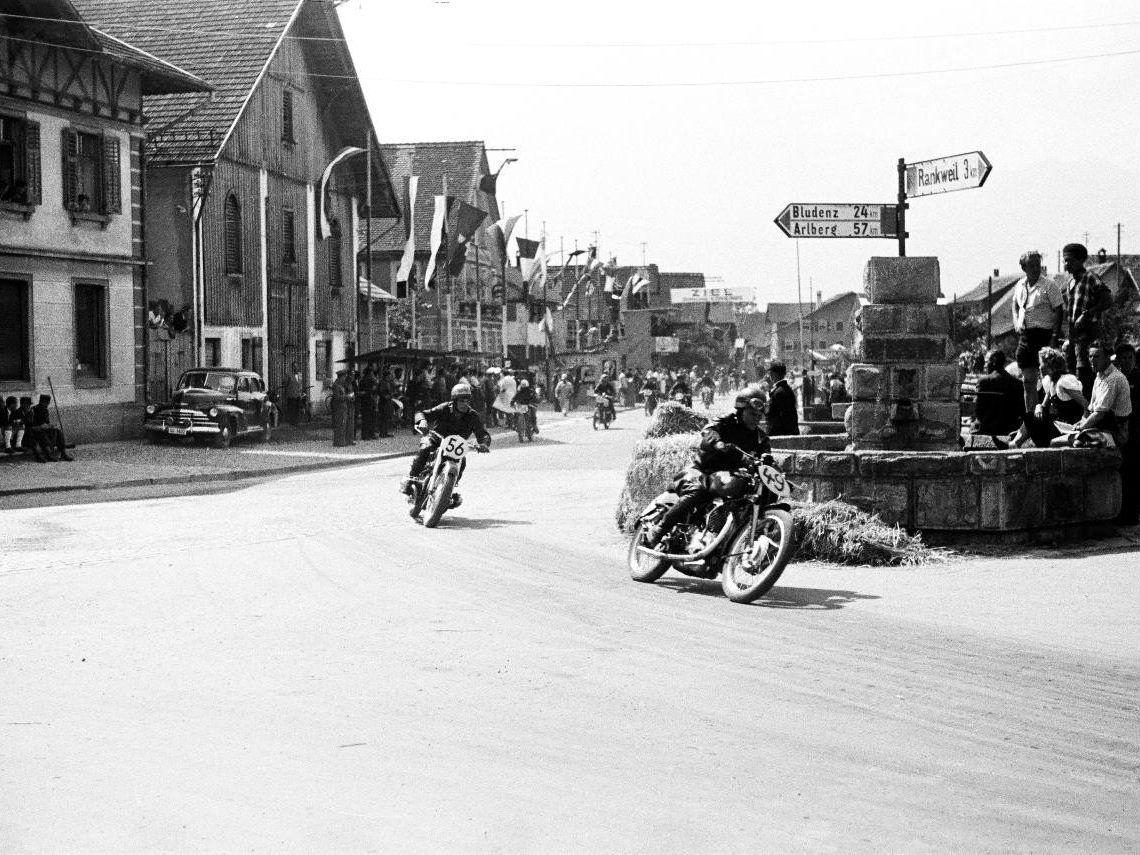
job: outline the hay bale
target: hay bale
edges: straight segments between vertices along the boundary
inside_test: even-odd
[[[947,550],[933,549],[923,543],[920,534],[911,535],[897,525],[888,525],[877,515],[867,513],[838,499],[819,503],[793,503],[794,534],[798,547],[797,560],[811,559],[840,564],[870,566],[917,566],[946,561],[950,554]]]
[[[699,433],[685,433],[642,440],[635,445],[633,458],[629,465],[615,514],[615,520],[619,529],[625,533],[632,533],[634,518],[655,496],[669,488],[674,476],[689,463],[700,439]]]
[[[645,433],[646,438],[662,437],[677,434],[688,434],[701,431],[708,422],[707,418],[694,410],[676,402],[670,401],[661,404],[657,407]]]

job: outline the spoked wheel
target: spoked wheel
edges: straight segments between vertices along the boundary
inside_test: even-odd
[[[647,524],[643,523],[638,525],[631,540],[627,556],[627,562],[631,578],[635,581],[649,583],[654,582],[667,572],[670,566],[668,561],[647,555],[639,551],[637,547],[644,544],[644,538]]]
[[[423,522],[424,528],[431,528],[436,526],[449,506],[451,497],[455,482],[455,474],[445,469],[440,471],[426,489],[427,496],[423,510],[426,515]]]
[[[595,432],[598,428],[599,418],[597,414],[593,415],[592,425]]]
[[[750,526],[746,526],[732,541],[721,571],[721,583],[724,594],[733,602],[750,603],[767,593],[777,581],[790,559],[794,547],[792,518],[789,512],[778,509],[769,509],[757,520],[756,539],[752,541]]]
[[[414,518],[419,516],[427,499],[427,495],[426,485],[417,482],[412,485],[413,493],[410,502],[409,515]]]

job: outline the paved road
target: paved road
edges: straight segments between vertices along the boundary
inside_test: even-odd
[[[492,455],[474,458],[464,485],[465,504],[433,531],[409,521],[395,489],[406,460],[305,475],[211,495],[9,511],[0,515],[0,851],[949,852],[1134,852],[1140,849],[1137,589],[1131,553],[1059,557],[1049,552],[1015,562],[968,562],[931,570],[874,570],[795,565],[757,607],[733,606],[712,585],[669,575],[652,587],[628,581],[611,513],[641,416],[624,413],[613,431],[595,434],[581,420],[549,427],[533,446],[501,441]]]

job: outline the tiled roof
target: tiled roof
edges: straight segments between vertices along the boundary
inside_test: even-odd
[[[209,92],[211,88],[209,84],[197,76],[183,70],[173,64],[140,49],[118,38],[102,32],[95,28],[91,28],[104,53],[142,72],[142,91],[144,95]]]
[[[82,17],[105,34],[123,40],[194,75],[215,87],[213,95],[193,94],[152,95],[145,98],[144,107],[150,132],[175,125],[187,137],[178,154],[189,160],[214,158],[221,142],[238,116],[258,77],[273,54],[293,16],[306,0],[105,0],[73,0]]]
[[[852,311],[859,302],[860,295],[855,292],[844,292],[840,294],[829,298],[813,308],[806,306],[803,315],[805,323],[809,322],[813,317],[830,309],[837,303],[844,301],[848,301],[851,305]],[[798,323],[799,319],[798,315],[793,319],[782,324],[779,326],[786,328]],[[797,304],[788,304],[794,306]]]
[[[798,320],[800,315],[801,307],[799,303],[779,303],[771,302],[767,304],[765,311],[765,319],[766,323],[770,324],[774,323],[778,325],[786,323],[792,320]],[[808,313],[804,308],[804,315]]]
[[[976,286],[962,295],[957,295],[955,299],[959,302],[986,302],[990,286],[989,276]],[[993,298],[995,302],[1003,296],[1021,278],[1022,274],[998,276],[993,278]]]
[[[481,229],[490,226],[498,217],[498,204],[494,197],[479,190],[479,179],[489,171],[483,141],[458,141],[454,142],[423,142],[379,145],[379,154],[388,169],[394,189],[404,206],[406,195],[406,179],[413,175],[418,176],[415,221],[417,251],[426,252],[430,251],[429,236],[434,209],[434,197],[443,193],[443,175],[447,176],[447,194],[489,213]],[[402,252],[406,239],[404,226],[390,219],[374,218],[372,224],[373,249],[377,252]],[[366,227],[361,223],[361,240]],[[518,226],[518,234],[522,234],[522,222]],[[482,229],[477,238],[482,244]]]

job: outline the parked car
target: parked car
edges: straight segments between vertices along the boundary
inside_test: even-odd
[[[227,368],[193,368],[183,373],[168,404],[146,406],[143,426],[149,440],[158,443],[173,438],[190,437],[200,442],[211,442],[218,447],[226,447],[237,437],[252,435],[268,442],[278,421],[277,407],[268,398],[265,384],[257,372]]]

